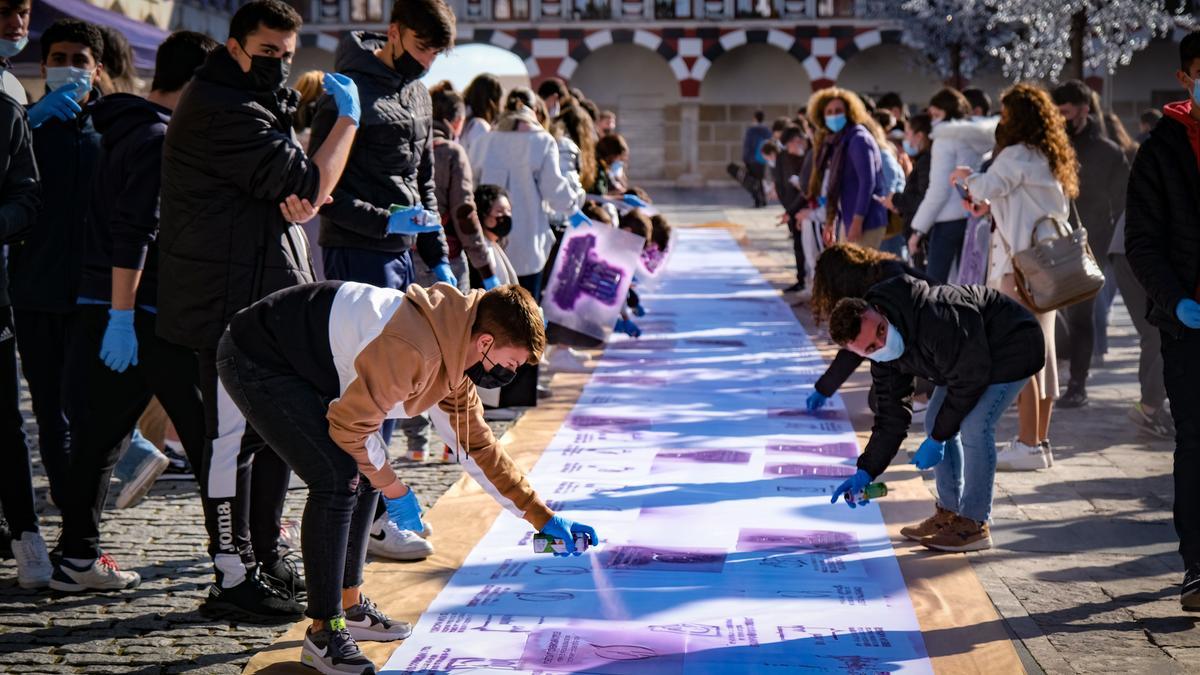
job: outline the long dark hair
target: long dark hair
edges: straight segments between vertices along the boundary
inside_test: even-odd
[[[885,272],[885,263],[897,260],[896,256],[843,241],[828,247],[819,257],[815,267],[813,291],[810,305],[813,316],[819,323],[827,319],[839,300],[847,297],[862,298],[870,287],[883,280]]]
[[[464,92],[463,97],[472,117],[476,117],[486,121],[489,125],[494,124],[501,112],[501,101],[503,97],[503,87],[499,79],[493,75],[485,73],[473,79]]]
[[[563,107],[555,123],[576,145],[580,151],[579,162],[581,183],[585,189],[590,190],[594,185],[596,177],[596,137],[594,125],[589,114],[576,104],[571,104]]]

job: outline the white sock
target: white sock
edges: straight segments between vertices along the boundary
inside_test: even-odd
[[[246,568],[240,556],[232,554],[217,554],[214,558],[214,563],[216,567],[221,573],[221,588],[231,588],[243,582],[246,577]]]

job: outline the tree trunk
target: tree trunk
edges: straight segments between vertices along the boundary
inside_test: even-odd
[[[962,51],[963,47],[961,43],[954,43],[951,47],[950,61],[951,71],[951,83],[954,88],[962,91],[964,84],[961,65],[962,63]]]
[[[1087,15],[1086,10],[1080,10],[1071,17],[1069,44],[1069,59],[1065,73],[1068,79],[1084,80],[1084,41],[1087,28]]]

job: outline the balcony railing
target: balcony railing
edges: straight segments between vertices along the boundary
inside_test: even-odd
[[[537,23],[679,21],[768,20],[786,20],[805,21],[830,18],[852,19],[859,15],[860,0],[449,0],[460,23]],[[392,0],[307,0],[308,5],[300,7],[306,22],[322,24],[380,24],[386,22]],[[292,0],[297,4],[303,4],[306,0]]]

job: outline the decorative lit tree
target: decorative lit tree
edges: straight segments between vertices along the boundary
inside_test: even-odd
[[[1083,79],[1086,68],[1114,71],[1118,65],[1127,65],[1137,51],[1145,48],[1153,37],[1168,34],[1177,25],[1192,25],[1192,17],[1184,11],[1189,2],[1171,2],[1176,9],[1169,9],[1166,0],[983,0],[994,12],[989,26],[1010,31],[1011,38],[993,48],[992,53],[1003,61],[1005,75],[1014,79],[1042,79],[1057,81],[1064,72],[1068,79]]]
[[[877,0],[868,3],[868,14],[874,17],[894,20],[903,26],[903,42],[922,53],[929,63],[944,80],[960,89],[972,78],[981,61],[1008,37],[1002,26],[998,29],[991,27],[994,11],[985,4],[985,0],[906,0],[900,4],[893,0]]]

